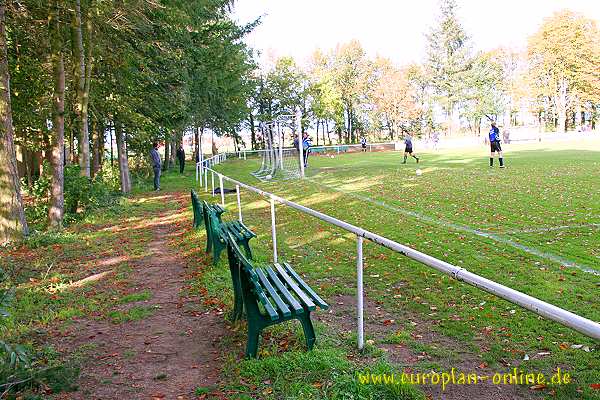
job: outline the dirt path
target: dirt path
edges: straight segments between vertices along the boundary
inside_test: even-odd
[[[63,337],[59,346],[70,352],[85,347],[88,358],[84,363],[79,382],[79,391],[60,397],[72,399],[193,399],[196,388],[210,386],[218,383],[218,343],[224,334],[223,317],[210,312],[199,312],[198,300],[181,297],[180,293],[185,284],[185,263],[167,243],[170,236],[177,233],[175,224],[153,225],[153,238],[148,246],[149,256],[131,264],[132,270],[127,279],[132,288],[132,293],[151,292],[153,296],[148,300],[124,304],[114,309],[125,313],[133,308],[149,310],[150,314],[136,321],[116,323],[106,319],[94,320],[89,319],[77,321],[67,336]],[[109,285],[113,275],[106,281]],[[158,221],[165,219],[157,216]]]

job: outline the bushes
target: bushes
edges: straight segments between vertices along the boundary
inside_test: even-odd
[[[12,345],[0,339],[0,382],[9,382],[16,375],[18,371],[28,367],[29,361],[25,349],[19,345]],[[0,269],[0,334],[5,328],[5,322],[10,316],[9,310],[15,295],[15,289],[8,286],[8,280],[6,275],[2,269]],[[8,390],[0,386],[0,397],[3,397],[1,393]],[[4,337],[3,333],[0,337]]]
[[[80,167],[76,165],[69,165],[64,168],[64,190],[65,224],[79,219],[89,210],[108,206],[115,202],[118,196],[118,173],[108,166],[92,179],[80,175]],[[26,204],[26,214],[29,223],[35,226],[45,227],[48,212],[51,183],[50,176],[44,174],[31,187],[27,193],[29,198]],[[43,171],[50,171],[49,167],[45,166]]]
[[[46,348],[36,352],[31,346],[9,343],[9,339],[6,339],[7,327],[10,323],[12,303],[15,298],[15,290],[7,275],[0,268],[0,399],[41,398],[34,395],[42,387],[45,392],[56,393],[63,391],[71,391],[76,389],[73,383],[79,375],[79,369],[73,365],[68,365],[58,360],[57,354],[52,353],[51,349]],[[24,340],[17,337],[12,340]]]

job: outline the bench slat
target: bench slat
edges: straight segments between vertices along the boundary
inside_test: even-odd
[[[232,223],[238,231],[245,239],[250,239],[256,236],[255,234],[240,221],[238,220],[234,220],[236,221],[232,221]]]
[[[272,321],[275,321],[279,319],[279,316],[275,309],[262,290],[262,288],[255,282],[254,281],[255,293],[258,298],[263,305],[269,316]]]
[[[238,220],[236,220],[236,223],[239,225],[241,230],[244,234],[246,236],[250,239],[256,236],[256,234],[251,230],[242,222]]]
[[[228,231],[235,237],[236,241],[240,241],[244,240],[244,238],[240,233],[238,229],[236,229],[235,225],[230,222],[227,222],[221,225]]]
[[[292,278],[288,275],[284,269],[280,264],[276,263],[275,266],[279,274],[286,282],[292,289],[296,294],[304,303],[308,307],[311,312],[316,309],[314,302],[308,297],[304,291],[298,287]]]
[[[271,320],[275,321],[279,319],[279,315],[270,301],[266,296],[264,290],[260,284],[259,277],[257,274],[255,269],[249,266],[242,264],[242,268],[245,274],[246,273],[253,288],[254,293],[260,302],[264,307]]]
[[[285,317],[292,315],[287,305],[283,301],[277,292],[273,287],[265,275],[263,271],[259,268],[255,269],[255,270],[260,279],[262,284],[270,296],[275,302],[279,309]]]
[[[297,314],[298,313],[303,313],[304,311],[303,307],[300,304],[292,295],[287,289],[277,276],[277,275],[270,266],[266,268],[267,273],[277,288],[281,293]]]
[[[308,293],[319,306],[320,308],[324,309],[328,309],[328,306],[312,288],[307,284],[303,280],[299,275],[292,267],[288,262],[284,262],[284,266],[286,270],[289,274],[293,276],[301,288]]]

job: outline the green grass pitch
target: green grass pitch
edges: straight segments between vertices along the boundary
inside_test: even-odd
[[[415,150],[422,160],[418,165],[410,157],[404,166],[400,152],[342,154],[334,157],[311,156],[306,180],[261,183],[249,174],[259,166],[258,160],[232,160],[216,168],[224,174],[356,225],[593,320],[600,321],[600,271],[600,247],[600,140],[590,139],[573,144],[561,142],[505,145],[505,169],[489,168],[487,147],[431,152]],[[400,321],[415,321],[429,325],[430,329],[465,344],[492,365],[501,365],[501,360],[511,360],[530,370],[551,371],[558,366],[570,368],[578,384],[557,390],[558,397],[596,398],[600,394],[589,386],[598,382],[600,367],[600,350],[593,340],[484,292],[453,280],[429,268],[368,242],[365,248],[365,289],[368,298],[376,301]],[[277,206],[278,239],[281,257],[289,259],[328,296],[354,294],[356,241],[353,235],[283,206]],[[270,256],[270,223],[268,202],[255,195],[242,190],[244,221],[258,232],[258,252],[266,261]],[[225,198],[229,209],[236,209],[235,195]],[[570,346],[580,344],[596,350],[588,352]],[[415,174],[417,167],[423,171],[421,177]]]

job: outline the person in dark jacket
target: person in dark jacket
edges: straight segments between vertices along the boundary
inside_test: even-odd
[[[308,166],[308,156],[310,152],[310,148],[312,147],[312,143],[310,138],[307,132],[303,133],[303,138],[302,143],[303,149],[304,163],[304,167],[307,168]]]
[[[178,159],[180,167],[180,173],[182,174],[184,170],[185,162],[185,152],[182,145],[180,145],[176,153],[176,155]]]
[[[150,152],[151,160],[152,165],[154,174],[154,190],[159,192],[160,188],[161,162],[161,158],[158,152],[158,143],[154,142],[152,148]]]

